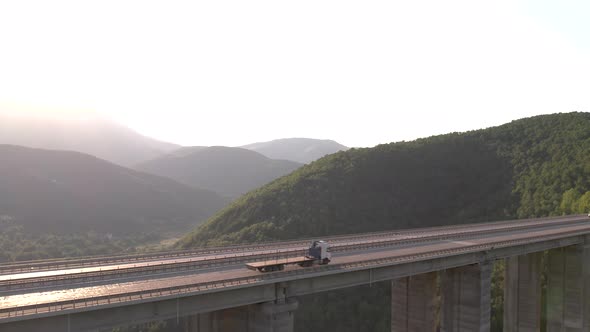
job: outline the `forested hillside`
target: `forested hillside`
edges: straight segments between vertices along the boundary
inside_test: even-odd
[[[12,229],[16,226],[22,227],[26,234],[39,233],[69,234],[93,231],[105,234],[135,234],[152,230],[183,230],[206,219],[222,207],[228,201],[212,192],[192,188],[168,179],[128,169],[85,154],[74,152],[34,149],[8,145],[0,145],[0,230]]]
[[[182,246],[236,243],[311,236],[484,221],[506,218],[544,216],[587,211],[590,207],[590,113],[569,113],[539,116],[515,121],[508,124],[488,129],[430,137],[410,142],[393,143],[366,149],[353,149],[331,155],[319,160],[242,197],[184,239]]]
[[[249,191],[257,188],[302,166],[302,164],[286,160],[276,160],[268,158],[259,153],[245,149],[219,146],[213,147],[186,147],[136,166],[137,169],[154,174],[168,177],[185,184],[199,188],[207,189],[228,197],[235,198]]]
[[[187,247],[273,240],[324,235],[475,222],[502,219],[557,215],[590,211],[590,113],[569,113],[538,116],[519,120],[497,127],[463,133],[455,133],[412,141],[387,144],[368,149],[353,149],[325,157],[242,197],[183,239],[178,246]],[[298,311],[297,330],[387,331],[389,285],[384,284],[375,289],[352,289],[302,298],[305,309]],[[496,274],[494,291],[494,330],[501,326],[501,274]],[[363,316],[364,326],[354,326],[340,319],[349,315]],[[330,303],[340,303],[335,309]]]

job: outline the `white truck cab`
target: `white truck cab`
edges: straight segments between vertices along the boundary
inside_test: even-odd
[[[330,248],[329,244],[325,241],[320,240],[318,241],[313,241],[308,251],[308,257],[316,259],[321,264],[328,264],[331,260],[331,255]]]

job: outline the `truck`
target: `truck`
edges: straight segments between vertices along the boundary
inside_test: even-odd
[[[282,271],[286,265],[294,265],[296,264],[302,267],[308,267],[316,264],[323,265],[328,264],[331,260],[330,245],[325,241],[317,240],[312,242],[305,256],[288,258],[284,258],[257,262],[246,263],[246,267],[252,270],[263,272]]]

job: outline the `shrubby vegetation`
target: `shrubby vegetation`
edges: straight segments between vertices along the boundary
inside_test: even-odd
[[[561,211],[566,214],[570,214],[587,213],[590,209],[590,191],[588,191],[583,194],[572,188],[567,191],[563,194],[562,199],[560,206]]]
[[[387,144],[368,149],[353,149],[323,158],[240,198],[180,241],[178,247],[230,244],[349,233],[477,222],[514,218],[538,217],[587,212],[590,208],[590,113],[569,113],[540,116],[519,120],[497,127],[463,133],[454,133],[406,142]],[[312,304],[299,310],[298,331],[314,330],[337,325],[340,331],[387,331],[386,323],[389,308],[373,293],[366,295],[363,290],[345,290],[301,299]],[[493,325],[496,332],[501,327],[503,268],[501,263],[494,271],[493,306]],[[352,314],[365,316],[372,326],[339,325],[338,321]],[[389,291],[387,284],[380,289],[385,298]]]
[[[151,245],[157,248],[156,243],[162,239],[160,234],[149,233],[130,235],[124,237],[114,236],[110,234],[101,234],[94,232],[71,234],[32,234],[23,231],[22,226],[3,224],[0,230],[0,263],[14,262],[18,261],[89,256],[93,255],[130,254],[135,252],[149,250]]]

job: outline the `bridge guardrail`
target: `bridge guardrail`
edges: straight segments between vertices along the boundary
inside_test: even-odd
[[[131,255],[121,255],[48,260],[23,262],[19,263],[4,263],[0,264],[0,274],[18,273],[31,272],[32,267],[34,272],[62,268],[95,266],[98,264],[110,264],[121,262],[144,261],[177,257],[184,257],[194,255],[210,255],[247,250],[264,250],[264,248],[275,247],[279,245],[288,246],[304,245],[316,238],[298,239],[289,241],[265,243],[266,244],[249,244],[232,246],[159,252]],[[427,227],[418,229],[389,231],[383,232],[372,232],[360,234],[345,234],[324,238],[329,241],[334,241],[340,239],[346,239],[350,240],[354,239],[379,236],[383,237],[395,235],[421,234],[439,230],[451,230],[459,228],[468,228],[487,227],[515,223],[546,221],[549,222],[566,219],[569,220],[583,218],[588,216],[582,215],[574,215],[576,216],[528,219],[501,221],[447,226]]]
[[[89,282],[99,280],[103,280],[109,277],[117,276],[122,277],[134,275],[174,272],[179,272],[185,270],[203,269],[236,264],[252,261],[261,261],[273,259],[291,258],[301,256],[306,254],[306,250],[301,249],[284,252],[268,251],[265,253],[228,255],[207,260],[197,260],[178,263],[163,263],[149,266],[131,267],[122,269],[66,274],[49,277],[42,277],[26,279],[20,279],[0,281],[0,293],[10,290],[19,289],[19,285],[25,286],[30,285],[41,286],[45,283],[55,281],[64,281],[71,280],[74,282]]]
[[[31,288],[55,285],[63,285],[103,280],[110,278],[114,276],[119,278],[135,276],[146,274],[179,272],[181,271],[232,265],[242,263],[297,257],[305,254],[305,250],[282,251],[270,251],[266,253],[242,254],[227,255],[220,257],[215,257],[209,260],[199,260],[180,263],[163,263],[151,266],[137,267],[131,267],[123,269],[68,274],[46,277],[0,281],[0,293],[18,289]],[[433,240],[440,240],[461,239],[473,235],[474,232],[482,236],[500,231],[495,229],[489,229],[482,231],[468,230],[456,233],[451,232],[421,237],[384,240],[377,239],[372,241],[355,242],[331,247],[333,252],[343,252],[391,246],[421,243]],[[531,225],[518,223],[503,229],[518,230],[529,229]],[[535,229],[544,226],[536,224]],[[587,223],[585,219],[580,223]]]
[[[500,241],[483,244],[479,244],[444,250],[436,250],[422,253],[376,259],[358,262],[345,263],[313,267],[309,268],[262,274],[216,281],[203,282],[195,284],[167,287],[159,289],[130,292],[123,294],[115,294],[76,300],[58,301],[53,303],[30,305],[7,308],[0,308],[0,324],[2,319],[42,313],[48,313],[57,311],[72,310],[89,307],[142,300],[167,296],[183,293],[187,296],[200,291],[223,288],[241,286],[274,279],[284,279],[294,275],[309,275],[313,277],[313,273],[326,272],[333,270],[345,270],[350,271],[362,269],[393,265],[409,261],[422,260],[445,257],[467,252],[476,252],[487,249],[505,247],[564,238],[573,236],[586,235],[590,232],[590,226],[582,230],[574,230],[548,235],[542,235],[530,238]]]

